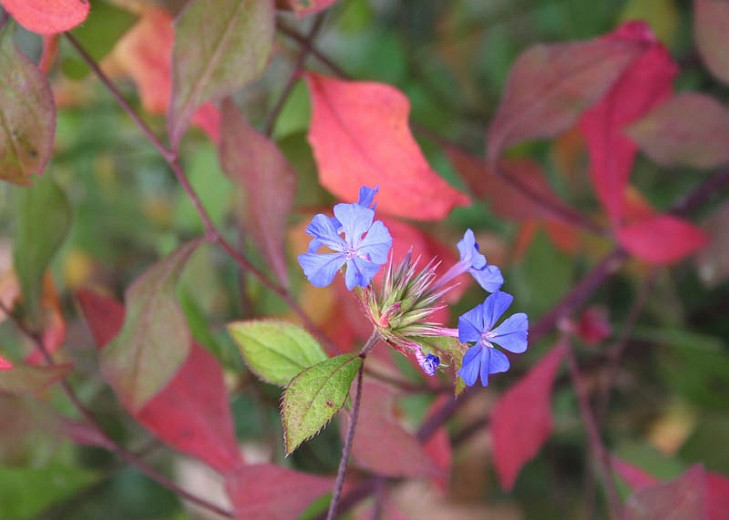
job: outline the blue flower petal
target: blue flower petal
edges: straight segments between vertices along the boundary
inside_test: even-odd
[[[496,322],[511,304],[513,301],[513,296],[507,293],[496,291],[486,298],[483,305],[483,312],[484,318],[482,331],[491,331],[493,328]]]
[[[345,276],[345,282],[347,289],[351,291],[356,286],[366,287],[379,270],[382,265],[373,263],[358,257],[355,257],[346,261],[347,266]]]
[[[320,254],[310,253],[305,253],[298,256],[298,261],[304,272],[308,280],[316,287],[325,287],[331,284],[336,274],[346,261],[346,257],[341,253]]]
[[[387,262],[388,254],[392,244],[393,239],[387,227],[380,221],[375,221],[370,228],[366,236],[362,241],[358,249],[359,256],[367,256],[373,263],[381,265]]]
[[[486,265],[481,269],[470,269],[469,272],[481,287],[485,290],[492,293],[499,290],[504,283],[504,279],[500,270],[497,266],[491,265]]]
[[[471,229],[467,229],[462,240],[458,242],[457,247],[459,251],[461,261],[468,261],[469,266],[478,269],[484,267],[487,263],[484,255],[480,254],[478,245],[475,239],[475,235]]]
[[[481,361],[481,349],[486,348],[479,345],[475,345],[469,349],[463,357],[462,368],[457,373],[464,381],[467,386],[473,386],[478,378]]]
[[[374,211],[357,204],[336,204],[333,209],[334,215],[341,224],[344,232],[346,244],[351,248],[358,249],[363,234],[369,230],[372,225],[374,215]]]
[[[376,188],[371,188],[364,186],[360,188],[359,194],[359,198],[357,204],[364,207],[369,208],[374,210],[377,205],[373,205],[373,200],[375,196],[379,190],[379,186],[374,187]]]
[[[473,342],[477,342],[480,340],[483,330],[483,305],[479,305],[460,316],[458,322],[458,338],[461,343]]]
[[[511,365],[509,362],[509,358],[502,352],[493,348],[486,348],[489,352],[488,370],[489,374],[499,374],[508,370]],[[483,379],[483,374],[484,368],[482,365],[481,370],[481,379]]]
[[[309,246],[309,252],[314,252],[324,245],[335,251],[342,251],[346,245],[344,241],[339,235],[338,231],[331,218],[323,214],[316,214],[306,229],[306,233],[314,237]]]
[[[517,313],[508,318],[496,328],[492,332],[492,342],[514,353],[523,353],[527,348],[528,322],[528,316],[524,313]]]

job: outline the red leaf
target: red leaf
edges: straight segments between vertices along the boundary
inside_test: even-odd
[[[724,0],[695,0],[694,23],[694,30],[698,51],[708,69],[719,79],[729,85],[729,55],[726,51],[726,37],[729,32],[729,3]]]
[[[452,449],[450,439],[447,428],[444,426],[437,430],[429,440],[424,443],[423,447],[425,451],[435,464],[443,473],[443,475],[434,479],[435,483],[445,492],[448,488],[448,478],[452,463]],[[432,403],[426,415],[426,419],[430,418],[436,411],[440,410],[449,399],[445,396],[441,396]]]
[[[705,473],[701,466],[695,466],[673,481],[639,489],[627,501],[623,518],[627,520],[707,520],[706,482]]]
[[[574,125],[582,111],[600,99],[620,76],[622,72],[645,48],[644,43],[633,41],[604,40],[545,45],[541,44],[532,47],[519,56],[510,73],[505,89],[505,93],[489,130],[487,139],[489,163],[497,161],[506,148],[523,140],[552,137],[568,129]]]
[[[604,38],[605,42],[630,42],[643,44],[643,52],[636,56],[601,101],[583,114],[580,120],[580,128],[585,136],[591,163],[591,177],[598,198],[615,224],[622,218],[624,192],[628,181],[637,149],[636,145],[624,133],[624,128],[639,118],[671,95],[673,81],[679,70],[665,47],[659,43],[645,22],[634,21],[626,23]]]
[[[374,383],[366,382],[363,386],[359,416],[356,426],[352,450],[352,456],[359,465],[380,475],[394,477],[437,477],[443,474],[426,452],[415,436],[404,430],[393,413],[393,403],[394,395],[386,388]],[[342,434],[346,432],[349,417],[343,417],[340,423]]]
[[[128,410],[139,422],[173,448],[198,458],[221,473],[233,470],[242,462],[235,438],[222,371],[216,360],[199,345],[192,343],[190,354],[169,383],[138,412]],[[89,291],[80,291],[77,296],[98,347],[102,350],[109,341],[115,337],[123,324],[125,312],[123,306],[114,300]]]
[[[331,490],[333,483],[331,479],[306,474],[267,464],[242,466],[226,476],[226,491],[234,507],[234,517],[238,520],[260,519],[273,520],[288,520],[298,517],[313,501]]]
[[[723,475],[716,473],[707,472],[706,475],[707,515],[708,520],[729,520],[729,478]]]
[[[158,114],[166,113],[170,103],[172,83],[171,78],[171,63],[175,34],[172,16],[165,10],[158,7],[148,7],[143,10],[139,20],[116,44],[113,51],[113,57],[118,64],[136,83],[143,107],[147,112]],[[219,141],[219,125],[220,115],[218,109],[211,103],[206,103],[199,108],[192,119],[192,123],[203,130],[214,143]]]
[[[717,473],[709,472],[705,473],[707,520],[729,520],[729,478]],[[634,490],[638,490],[644,488],[658,485],[660,481],[643,470],[614,457],[612,457],[611,465],[617,474]]]
[[[581,313],[576,325],[576,334],[585,342],[589,344],[596,344],[608,338],[612,333],[608,312],[607,308],[602,306],[591,306]]]
[[[566,352],[564,346],[558,345],[534,366],[530,372],[499,399],[492,413],[491,428],[496,468],[503,490],[512,490],[519,472],[524,464],[535,456],[549,437],[553,427],[551,413],[551,392],[554,379]]]
[[[271,140],[251,127],[230,98],[224,100],[222,124],[223,138],[220,148],[220,161],[223,169],[233,181],[238,189],[238,201],[236,205],[240,219],[278,279],[284,286],[288,286],[287,263],[284,248],[285,233],[288,216],[293,205],[296,188],[296,173],[276,146]]]
[[[471,156],[453,147],[444,149],[453,165],[476,196],[488,202],[491,210],[494,214],[517,220],[531,219],[544,220],[553,218],[553,213],[518,189],[515,185],[488,167],[485,160]],[[525,159],[501,161],[499,165],[504,175],[510,176],[529,190],[554,206],[563,206],[563,204],[553,192],[538,162]]]
[[[617,475],[624,480],[627,485],[633,490],[637,490],[646,487],[657,485],[660,481],[642,469],[635,466],[615,457],[611,457],[611,464],[612,468]]]
[[[700,168],[712,168],[729,162],[729,112],[722,103],[710,96],[698,93],[683,93],[675,96],[651,111],[648,115],[629,127],[627,132],[637,143],[643,152],[659,164],[667,166],[682,164]]]
[[[321,184],[341,199],[349,201],[356,200],[361,186],[381,186],[377,197],[378,211],[417,220],[435,220],[445,217],[454,207],[469,205],[468,197],[453,188],[430,167],[413,137],[408,126],[410,103],[400,91],[388,85],[371,82],[355,82],[343,81],[308,73],[306,77],[312,101],[312,119],[308,137],[318,166]]]
[[[0,356],[0,371],[5,370],[9,370],[13,369],[13,364],[2,356]]]
[[[89,13],[90,5],[88,0],[0,0],[0,4],[24,27],[33,32],[44,34],[59,33],[69,30],[84,21]]]
[[[633,255],[647,262],[657,264],[669,264],[680,260],[692,254],[709,242],[709,238],[701,229],[686,221],[669,215],[658,215],[626,226],[618,230],[617,236],[619,244]]]

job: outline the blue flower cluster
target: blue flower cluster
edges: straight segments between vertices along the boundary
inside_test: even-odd
[[[461,367],[457,372],[467,385],[472,386],[480,379],[483,386],[488,385],[488,375],[507,371],[510,366],[508,358],[496,346],[514,353],[522,353],[527,349],[528,319],[525,313],[516,313],[496,325],[513,300],[512,296],[500,290],[504,280],[499,268],[489,264],[481,253],[472,231],[468,229],[457,246],[461,259],[429,287],[419,286],[423,298],[438,299],[450,289],[449,283],[462,273],[469,272],[480,286],[491,294],[479,305],[459,317],[457,331],[424,323],[429,335],[456,337],[464,345],[470,345],[463,358]],[[387,259],[392,243],[392,238],[386,226],[380,221],[374,221],[375,206],[373,200],[379,188],[362,187],[358,202],[351,204],[336,204],[333,217],[317,214],[305,230],[312,238],[307,252],[297,258],[309,282],[318,287],[324,287],[331,284],[338,271],[345,267],[345,282],[349,291],[357,287],[366,288]],[[424,353],[417,345],[404,337],[398,338],[400,344],[411,345],[419,364],[426,374],[433,376],[441,362],[437,355]],[[332,253],[318,252],[322,247],[328,247]],[[389,308],[397,309],[399,304]],[[424,316],[429,313],[420,311]]]

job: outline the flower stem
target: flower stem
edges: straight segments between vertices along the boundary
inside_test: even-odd
[[[363,347],[359,355],[362,359],[357,375],[355,395],[349,422],[345,441],[337,473],[337,476],[332,497],[326,519],[333,520],[336,516],[336,511],[340,498],[346,473],[347,463],[351,452],[353,441],[361,400],[361,395],[364,366],[367,354],[374,346],[379,338],[376,331],[374,331]]]

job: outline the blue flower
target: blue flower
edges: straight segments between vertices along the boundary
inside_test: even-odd
[[[436,288],[442,287],[456,277],[465,272],[469,272],[481,287],[490,293],[499,290],[503,284],[504,280],[500,269],[496,266],[488,264],[484,255],[479,252],[479,247],[472,230],[467,229],[462,240],[458,242],[457,247],[460,254],[460,261],[451,267],[441,278],[435,285]]]
[[[468,263],[468,271],[482,288],[489,292],[499,291],[504,282],[504,280],[500,270],[497,266],[489,265],[484,255],[479,252],[479,247],[472,230],[467,229],[462,240],[457,245],[460,254],[461,262]]]
[[[513,353],[523,353],[527,347],[528,319],[525,313],[517,313],[504,320],[498,327],[493,328],[497,321],[511,304],[514,297],[504,292],[496,291],[485,299],[484,303],[477,306],[459,317],[458,330],[458,336],[461,343],[476,342],[466,353],[462,362],[462,368],[457,372],[468,386],[473,386],[480,376],[483,386],[487,386],[489,374],[505,372],[509,369],[510,364],[507,356],[493,346],[497,345]]]
[[[346,264],[345,283],[350,291],[356,286],[366,287],[378,271],[381,265],[385,263],[392,243],[392,238],[386,226],[380,221],[373,222],[374,210],[359,204],[337,204],[334,208],[334,219],[322,214],[316,215],[306,229],[306,233],[314,237],[309,245],[308,252],[298,256],[298,260],[307,278],[314,286],[323,287],[331,284],[337,272]],[[329,247],[335,253],[316,253],[323,246]]]
[[[415,353],[415,357],[419,365],[426,374],[427,375],[432,377],[436,374],[438,366],[440,365],[440,358],[433,354],[424,354],[420,348],[416,346]]]

